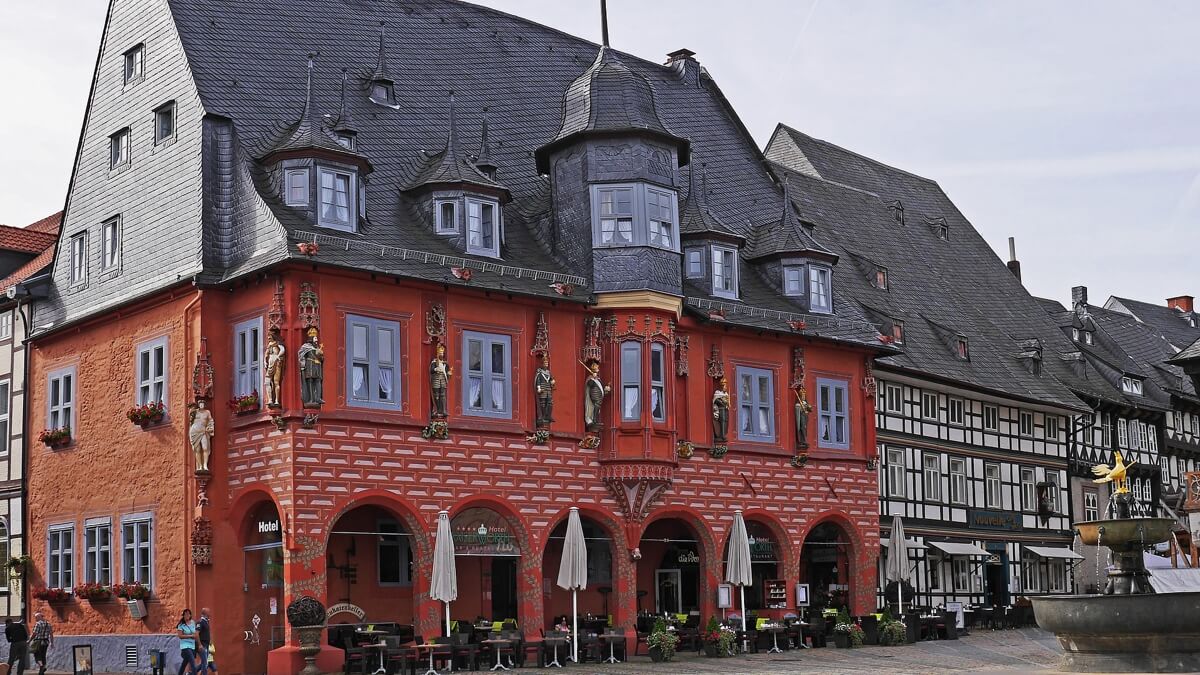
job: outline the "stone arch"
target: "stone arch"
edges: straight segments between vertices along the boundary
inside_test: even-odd
[[[509,527],[521,553],[518,564],[517,579],[517,594],[518,612],[524,625],[532,626],[535,631],[543,626],[542,589],[543,537],[532,535],[525,520],[506,500],[490,495],[478,494],[461,498],[449,509],[451,521],[458,514],[469,508],[486,508],[498,514]]]
[[[702,573],[698,582],[698,608],[702,616],[712,616],[716,611],[716,588],[720,581],[721,551],[717,545],[713,531],[707,523],[708,519],[698,511],[690,507],[682,505],[665,505],[649,514],[637,527],[637,543],[640,544],[650,526],[659,521],[673,519],[680,521],[696,537],[702,558]]]
[[[851,613],[855,615],[873,611],[876,594],[877,566],[873,559],[869,560],[864,537],[859,527],[849,515],[840,510],[828,510],[817,514],[807,522],[801,533],[796,553],[798,565],[804,554],[804,544],[816,527],[828,523],[836,524],[848,538],[849,549],[846,553],[848,566],[848,577],[854,584],[851,595],[848,599]]]
[[[609,612],[612,616],[614,627],[621,628],[634,626],[635,613],[633,605],[626,602],[627,597],[633,597],[636,582],[634,565],[629,557],[630,546],[626,538],[627,532],[623,522],[610,512],[598,506],[578,505],[581,517],[590,520],[607,532],[611,539],[612,565],[612,592],[609,598]],[[568,519],[570,507],[565,507],[550,518],[546,530],[546,539],[542,547],[542,557],[544,565],[546,550],[549,546],[549,535]],[[555,570],[550,578],[552,584],[557,582],[557,570]]]

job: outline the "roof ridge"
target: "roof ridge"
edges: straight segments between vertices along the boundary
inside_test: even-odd
[[[907,175],[932,184],[940,186],[936,180],[899,168],[845,147],[811,135],[794,128],[787,124],[781,122],[778,124],[790,134],[797,134],[816,142],[867,161],[890,170]]]

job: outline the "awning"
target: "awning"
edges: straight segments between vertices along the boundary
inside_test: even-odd
[[[950,556],[977,557],[988,557],[992,555],[985,550],[973,544],[946,542],[928,542],[929,545],[937,549]]]
[[[1028,551],[1041,558],[1049,559],[1082,560],[1084,557],[1068,548],[1028,546],[1023,547]]]
[[[927,548],[925,544],[919,542],[913,539],[907,539],[907,547],[911,549],[918,549],[922,550]],[[890,543],[888,539],[880,539],[881,547],[888,548]]]

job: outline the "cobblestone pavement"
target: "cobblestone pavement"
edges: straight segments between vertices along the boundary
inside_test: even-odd
[[[956,641],[928,641],[901,647],[865,647],[851,650],[834,648],[831,641],[829,648],[789,651],[778,654],[752,654],[726,659],[707,658],[690,653],[679,654],[674,661],[654,664],[645,656],[635,656],[629,663],[571,666],[562,670],[577,675],[621,675],[664,674],[683,675],[718,673],[729,675],[759,675],[787,673],[868,673],[907,674],[959,672],[1041,672],[1054,670],[1062,652],[1051,634],[1034,628],[1012,630],[977,631]],[[523,669],[511,673],[531,674],[537,670]]]

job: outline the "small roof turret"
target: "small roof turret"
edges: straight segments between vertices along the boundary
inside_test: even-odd
[[[680,209],[680,234],[682,238],[706,238],[719,239],[739,244],[744,243],[746,238],[732,230],[717,216],[709,208],[707,201],[707,174],[706,165],[700,165],[701,179],[696,181],[697,167],[693,163],[689,173],[689,191],[686,199]]]
[[[478,189],[482,192],[494,195],[507,202],[511,196],[505,187],[478,168],[477,160],[462,152],[459,144],[456,125],[454,92],[450,92],[447,141],[444,149],[438,153],[426,155],[423,164],[417,169],[415,177],[405,185],[405,191],[413,191],[423,188],[446,187],[468,185]]]
[[[811,235],[797,213],[795,207],[790,198],[789,179],[785,174],[782,213],[779,221],[755,230],[746,257],[750,260],[789,256],[804,257],[815,257],[836,263],[838,256],[817,242]]]

